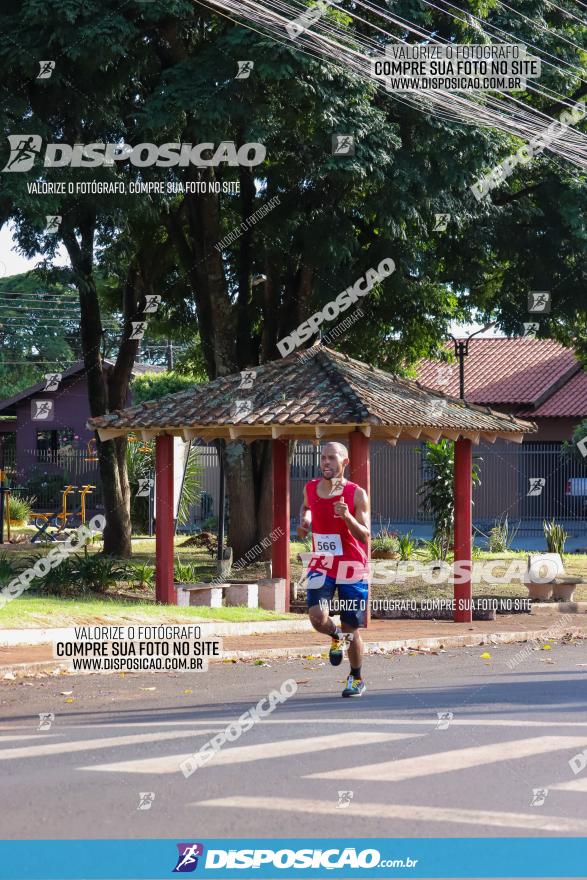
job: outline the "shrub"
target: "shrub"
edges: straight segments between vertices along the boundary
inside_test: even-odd
[[[547,544],[548,552],[553,553],[558,553],[563,557],[566,540],[569,536],[562,525],[553,520],[550,522],[543,521],[543,529]]]
[[[443,560],[446,558],[446,544],[438,537],[428,541],[424,541],[424,545],[426,554],[426,558],[430,561]]]
[[[371,551],[380,552],[388,552],[399,553],[399,543],[397,533],[391,532],[385,527],[379,530],[379,534],[371,540]]]
[[[26,523],[31,515],[33,506],[37,500],[35,496],[23,496],[16,493],[9,496],[8,503],[8,514],[11,521],[18,523]]]
[[[85,549],[83,553],[70,557],[70,574],[76,584],[93,592],[104,593],[119,580],[125,579],[127,573],[126,566],[114,559],[96,554],[90,556]]]
[[[13,559],[5,551],[0,554],[0,584],[6,584],[16,576],[16,567]]]
[[[153,584],[155,575],[155,567],[144,562],[139,562],[133,563],[129,566],[129,573],[138,588],[145,589]]]
[[[176,561],[174,568],[174,579],[175,583],[181,583],[185,584],[194,583],[199,580],[196,570],[196,566],[192,563],[184,563]]]
[[[46,575],[35,579],[32,584],[33,591],[56,596],[72,595],[76,592],[83,592],[83,587],[76,580],[71,567],[71,558],[66,558],[53,568],[48,571]],[[43,558],[40,556],[30,560],[31,568],[37,560]]]
[[[488,547],[490,551],[496,553],[509,551],[518,531],[518,527],[512,530],[510,530],[507,514],[503,519],[496,520],[494,526],[490,529],[488,537]]]
[[[398,537],[398,541],[400,558],[402,561],[406,561],[412,558],[412,557],[417,545],[416,541],[412,539],[412,533],[411,531],[406,534]]]

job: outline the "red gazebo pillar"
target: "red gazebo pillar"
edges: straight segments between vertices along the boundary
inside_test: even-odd
[[[369,438],[363,434],[360,430],[356,429],[349,434],[349,455],[350,459],[349,472],[349,479],[357,484],[366,491],[370,502],[371,501],[370,488],[370,451]],[[370,587],[369,590],[369,600],[366,612],[365,626],[368,626],[370,622]],[[367,557],[370,561],[370,541],[369,539],[367,551]]]
[[[174,550],[173,546],[174,532],[173,500],[174,488],[174,451],[173,436],[159,435],[156,439],[156,454],[155,458],[156,480],[156,601],[166,604],[176,604],[176,595],[174,587]]]
[[[272,543],[272,576],[276,578],[284,578],[286,582],[286,611],[289,611],[290,603],[290,476],[289,453],[289,440],[273,439],[272,444],[273,507],[273,530],[280,529],[282,534]]]
[[[472,546],[472,440],[461,437],[455,441],[454,454],[454,557],[455,563],[460,562],[459,569],[459,582],[454,582],[454,597],[455,603],[454,622],[472,622],[472,610],[471,606],[472,596],[471,570]],[[462,582],[462,571],[469,573],[467,581]],[[459,600],[466,600],[466,607],[459,609]]]

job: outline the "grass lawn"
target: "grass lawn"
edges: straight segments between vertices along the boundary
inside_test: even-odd
[[[106,597],[97,599],[80,597],[68,598],[41,596],[29,596],[25,595],[7,604],[0,612],[0,628],[34,628],[59,627],[89,623],[119,624],[138,623],[192,622],[210,620],[233,621],[263,621],[297,619],[297,615],[282,614],[262,609],[251,609],[242,607],[204,608],[182,608],[137,601]]]
[[[120,582],[103,595],[87,594],[62,597],[26,593],[0,611],[0,628],[14,628],[61,626],[93,622],[170,621],[218,620],[245,621],[287,619],[295,616],[257,609],[238,607],[224,607],[219,609],[195,608],[156,605],[154,585],[139,588],[131,573],[127,582]],[[373,598],[405,599],[448,598],[453,596],[453,586],[450,578],[438,584],[430,584],[419,574],[385,584],[373,583],[371,593]],[[193,564],[197,579],[209,581],[216,577],[215,559],[203,548],[185,545],[188,536],[180,535],[174,541],[176,559]],[[490,583],[481,581],[473,584],[473,596],[527,596],[527,589],[518,581],[507,583]],[[7,545],[3,549],[19,568],[29,567],[34,558],[46,554],[52,545]],[[510,561],[514,560],[526,564],[527,553],[510,551],[498,554],[482,551],[473,562],[479,563],[499,559],[493,571],[497,577],[504,573]],[[147,537],[134,538],[132,563],[155,564],[155,539]],[[587,554],[567,554],[564,559],[566,574],[587,578]],[[291,564],[292,582],[300,581],[302,566],[297,554],[307,549],[301,542],[291,541]],[[253,581],[265,574],[265,564],[258,561],[239,571],[238,579]],[[587,584],[576,588],[574,600],[587,600]],[[423,563],[427,561],[425,551],[418,549],[411,559]],[[384,560],[388,570],[394,572],[397,563],[391,560]],[[300,588],[298,592],[298,602],[304,602],[306,592]],[[89,552],[99,552],[100,544],[89,546]]]

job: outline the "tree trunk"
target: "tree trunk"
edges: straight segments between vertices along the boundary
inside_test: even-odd
[[[228,543],[233,551],[233,562],[242,559],[249,549],[255,545],[256,539],[255,489],[250,446],[243,442],[235,441],[225,444],[225,466],[226,484],[229,501],[229,514]]]
[[[78,289],[80,301],[82,346],[91,416],[99,416],[125,405],[137,344],[129,339],[130,321],[135,315],[137,303],[134,284],[128,282],[123,295],[123,306],[125,325],[121,347],[116,364],[107,378],[100,353],[103,334],[99,302],[93,272],[93,254],[94,218],[88,217],[80,221],[81,244],[79,244],[72,225],[63,227],[63,239],[70,258],[75,283]],[[126,464],[126,437],[102,442],[96,437],[100,476],[106,521],[103,535],[104,555],[125,558],[131,557],[130,489]],[[136,264],[131,271],[136,272]]]

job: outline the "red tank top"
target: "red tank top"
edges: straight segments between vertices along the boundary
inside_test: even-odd
[[[341,579],[354,582],[365,578],[367,567],[367,552],[366,545],[353,536],[343,519],[334,513],[334,504],[342,500],[347,503],[351,515],[355,514],[354,496],[358,485],[350,481],[345,484],[341,494],[325,498],[320,497],[316,490],[322,478],[317,478],[308,482],[305,488],[312,519],[312,539],[314,556],[308,566],[309,570],[316,570],[336,578],[338,574]],[[340,562],[354,562],[355,566],[339,567]]]

